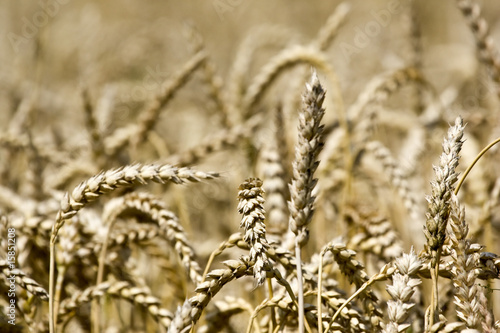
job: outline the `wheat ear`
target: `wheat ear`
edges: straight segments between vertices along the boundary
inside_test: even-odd
[[[340,112],[343,114],[343,103],[340,91],[340,84],[333,69],[326,59],[324,54],[315,49],[310,47],[295,46],[284,50],[269,61],[260,71],[249,86],[243,100],[243,105],[244,119],[251,115],[254,108],[261,99],[266,90],[278,76],[281,72],[298,64],[309,64],[318,68],[324,71],[331,84],[334,86],[333,92],[335,101]]]
[[[403,170],[401,169],[400,164],[392,155],[391,151],[379,141],[371,141],[366,145],[366,149],[374,155],[380,162],[383,166],[385,172],[390,180],[391,183],[398,192],[407,210],[409,215],[414,221],[418,219],[418,208],[409,186],[407,178]]]
[[[167,327],[170,325],[173,315],[171,312],[161,307],[161,302],[155,297],[151,295],[150,291],[146,288],[141,288],[130,285],[130,283],[123,281],[117,282],[104,282],[98,285],[90,287],[82,291],[77,291],[68,299],[62,300],[59,310],[61,317],[65,316],[83,304],[105,295],[124,299],[136,304],[138,304],[146,308],[148,311],[162,326]]]
[[[443,144],[443,152],[440,158],[440,162],[439,166],[433,168],[436,175],[436,180],[431,183],[431,195],[426,198],[429,204],[428,211],[426,215],[427,220],[424,228],[424,232],[431,255],[431,277],[433,281],[433,291],[427,327],[432,327],[437,317],[438,303],[437,276],[441,251],[446,235],[446,228],[451,208],[450,203],[452,191],[453,193],[458,176],[455,170],[458,165],[459,159],[459,155],[463,142],[462,138],[463,136],[464,127],[462,118],[458,117],[455,121],[455,124],[449,130]]]
[[[270,143],[265,143],[262,151],[260,168],[264,181],[264,187],[266,191],[266,203],[270,232],[280,238],[285,234],[288,227],[288,209],[287,205],[288,193],[287,185],[288,181],[285,168],[286,159],[280,153],[280,148],[278,148],[278,142],[272,138]]]
[[[243,257],[238,260],[229,260],[222,263],[227,267],[224,269],[216,269],[207,274],[207,280],[199,284],[195,290],[196,294],[192,298],[185,302],[183,306],[179,308],[172,322],[172,326],[168,332],[187,332],[199,319],[203,311],[215,295],[221,290],[223,286],[236,279],[249,275],[253,275],[253,264],[248,257]],[[278,283],[286,288],[292,299],[296,298],[295,297],[288,282],[283,278],[278,270],[276,269],[267,272],[267,278],[274,278]]]
[[[137,228],[135,227],[129,230],[112,234],[109,237],[107,244],[107,248],[122,247],[127,247],[131,244],[135,244],[148,243],[159,236],[160,231],[159,231],[157,226],[142,226],[142,225]],[[83,246],[76,251],[75,255],[82,259],[86,257],[93,256],[98,257],[103,247],[103,243],[93,240],[81,245]]]
[[[88,133],[90,137],[92,156],[93,160],[98,164],[96,165],[102,165],[100,158],[104,153],[104,148],[101,133],[99,132],[99,128],[95,110],[92,104],[89,92],[87,87],[83,87],[81,90],[81,94],[83,102],[85,121],[85,126]]]
[[[113,156],[123,147],[128,143],[132,142],[137,145],[145,140],[148,133],[154,126],[158,119],[161,109],[172,99],[174,95],[188,80],[191,76],[202,64],[206,60],[207,54],[204,52],[199,52],[192,57],[179,71],[174,74],[171,80],[162,85],[162,90],[140,115],[137,124],[133,124],[116,130],[109,136],[104,139],[104,146],[107,154]]]
[[[114,199],[116,205],[111,212],[112,217],[106,217],[105,220],[115,219],[122,214],[135,211],[146,217],[150,221],[154,222],[159,228],[158,232],[161,237],[165,239],[177,253],[182,263],[192,282],[196,284],[201,281],[200,268],[195,258],[195,254],[192,246],[189,241],[186,233],[180,223],[176,215],[169,211],[163,202],[150,194],[137,192],[138,193],[131,193],[125,196]],[[107,216],[106,211],[103,215]]]
[[[255,262],[253,267],[254,273],[254,277],[258,286],[264,283],[266,275],[265,271],[269,270],[271,266],[266,253],[269,246],[266,236],[265,216],[264,205],[265,199],[261,196],[264,192],[261,179],[256,178],[249,178],[239,186],[238,200],[239,198],[238,211],[243,216],[239,227],[244,229],[244,239],[250,247],[250,260]]]
[[[421,266],[420,261],[413,251],[413,248],[408,256],[405,254],[401,257],[396,259],[396,265],[398,272],[392,275],[392,285],[387,286],[387,292],[391,295],[392,299],[387,302],[389,322],[382,332],[387,333],[393,333],[402,332],[412,325],[405,322],[410,314],[410,312],[414,305],[410,300],[416,289],[421,283],[421,279],[413,277],[418,273]]]
[[[173,182],[179,184],[189,181],[197,182],[206,179],[213,179],[219,175],[215,173],[206,173],[185,168],[178,168],[168,165],[157,165],[153,164],[147,165],[135,164],[126,166],[122,168],[114,169],[101,173],[83,182],[75,188],[71,194],[66,193],[61,202],[61,207],[56,216],[56,220],[52,228],[50,247],[50,279],[49,283],[50,305],[49,305],[51,333],[55,333],[54,323],[56,319],[57,314],[54,313],[53,292],[55,269],[55,244],[59,230],[64,225],[65,221],[74,216],[89,203],[96,200],[102,195],[110,192],[118,188],[129,187],[139,184],[145,184],[149,181],[153,181],[158,183]]]
[[[235,146],[245,138],[248,138],[255,134],[255,130],[261,123],[263,118],[259,115],[257,115],[247,120],[243,124],[234,126],[231,128],[222,130],[218,133],[204,139],[202,143],[177,155],[172,156],[167,159],[169,163],[181,166],[187,166],[195,164],[212,153]]]
[[[254,60],[256,51],[265,46],[284,46],[289,43],[292,38],[292,34],[290,30],[277,26],[266,26],[259,27],[249,32],[249,33],[239,47],[228,76],[226,92],[227,92],[226,99],[228,103],[228,114],[233,116],[238,115],[242,116],[243,98],[246,90],[248,74],[251,70],[252,61]]]
[[[0,270],[5,277],[6,278],[10,278],[14,277],[17,284],[42,300],[46,301],[49,299],[49,295],[45,289],[37,282],[31,278],[30,278],[21,270],[17,268],[15,269],[9,269],[9,263],[5,260],[0,258]]]
[[[457,315],[466,324],[469,329],[480,329],[480,303],[478,295],[478,287],[475,283],[477,274],[475,267],[479,259],[479,253],[470,253],[470,242],[467,238],[469,229],[465,219],[465,210],[460,204],[456,195],[451,194],[451,217],[449,221],[451,228],[450,239],[452,247],[451,256],[454,262],[453,267],[451,271],[453,275],[453,284],[455,287],[455,303],[457,307]]]
[[[313,208],[315,197],[311,194],[318,180],[314,178],[314,173],[319,164],[318,157],[323,145],[322,133],[324,126],[320,124],[325,111],[322,107],[325,96],[325,92],[319,81],[318,75],[314,71],[310,83],[306,83],[306,89],[302,99],[303,103],[299,116],[298,141],[295,150],[295,159],[293,163],[293,178],[290,185],[290,191],[291,199],[289,203],[290,217],[289,223],[290,229],[295,235],[295,245],[297,264],[297,277],[299,285],[299,332],[303,333],[304,325],[301,255],[301,247],[307,243],[308,239],[308,226],[310,223],[314,212]]]

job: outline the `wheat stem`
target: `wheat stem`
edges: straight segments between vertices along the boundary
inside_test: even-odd
[[[455,195],[457,195],[465,179],[475,165],[484,154],[494,146],[498,143],[500,142],[500,136],[484,148],[482,150],[475,158],[465,171],[458,182],[454,192]]]

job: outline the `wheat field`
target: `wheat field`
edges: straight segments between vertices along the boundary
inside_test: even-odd
[[[0,3],[0,268],[0,332],[200,332],[310,332],[498,332],[500,311],[500,171],[498,167],[500,134],[500,4],[487,0],[289,1],[222,0],[174,2],[47,0],[36,2],[7,0]]]

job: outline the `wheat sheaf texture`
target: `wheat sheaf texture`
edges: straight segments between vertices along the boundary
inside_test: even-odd
[[[218,0],[194,2],[79,1],[0,2],[0,102],[0,332],[99,333],[127,332],[254,333],[497,332],[500,327],[498,285],[500,278],[500,169],[498,165],[500,122],[498,31],[500,7],[496,1],[323,1],[254,1]]]

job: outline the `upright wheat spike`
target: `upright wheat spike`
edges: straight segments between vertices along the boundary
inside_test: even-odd
[[[465,219],[465,210],[460,204],[456,195],[452,193],[451,198],[451,213],[450,224],[451,228],[450,239],[452,246],[452,251],[451,256],[454,262],[454,264],[451,271],[453,275],[453,284],[455,287],[455,303],[457,307],[457,315],[466,325],[468,329],[480,329],[480,300],[478,294],[478,287],[475,282],[477,274],[475,267],[479,259],[479,254],[470,251],[470,242],[467,237],[469,229]]]
[[[257,178],[249,178],[239,186],[238,198],[239,198],[238,210],[242,217],[240,227],[244,229],[244,238],[250,247],[250,260],[255,262],[253,267],[254,273],[254,277],[258,286],[264,283],[266,276],[266,270],[269,270],[271,265],[269,261],[266,253],[269,246],[266,236],[266,227],[264,221],[265,220],[264,201],[262,195],[264,191],[262,187],[262,181]]]
[[[287,232],[288,226],[288,209],[287,205],[288,197],[288,188],[289,176],[287,171],[288,161],[287,153],[288,149],[286,139],[286,129],[284,128],[282,108],[279,105],[274,111],[274,134],[268,142],[264,142],[261,155],[260,172],[264,180],[264,188],[266,191],[266,212],[267,210],[269,232],[275,235],[283,242],[282,237]]]
[[[313,206],[315,198],[312,194],[312,191],[316,185],[317,181],[314,177],[314,173],[320,162],[316,160],[324,144],[322,138],[322,133],[324,126],[320,124],[325,111],[322,107],[325,96],[325,92],[319,81],[317,74],[314,71],[310,83],[306,84],[306,91],[303,96],[303,106],[299,115],[299,138],[295,150],[295,159],[293,163],[293,178],[290,186],[291,199],[289,204],[290,214],[290,228],[297,237],[298,243],[302,246],[307,243],[308,235],[308,225],[311,221],[314,211]]]
[[[459,161],[459,155],[463,142],[462,140],[464,128],[462,117],[458,117],[455,121],[455,125],[450,128],[443,144],[443,152],[440,158],[440,162],[439,166],[433,168],[436,175],[436,180],[431,183],[431,195],[426,198],[429,204],[428,212],[426,215],[427,220],[424,228],[424,232],[431,255],[431,275],[433,282],[433,292],[429,315],[429,325],[426,327],[432,327],[437,318],[438,302],[437,276],[442,246],[446,236],[446,228],[451,209],[450,199],[459,175],[455,171]]]
[[[391,296],[393,300],[387,302],[389,322],[382,332],[387,333],[394,333],[401,332],[412,325],[406,322],[411,310],[416,305],[410,301],[410,300],[415,291],[417,286],[421,284],[421,280],[414,277],[421,266],[421,264],[418,258],[415,254],[412,249],[409,255],[406,255],[396,260],[396,265],[399,271],[392,276],[393,284],[386,287],[387,291]]]
[[[303,332],[304,326],[304,318],[302,280],[301,255],[301,247],[307,243],[308,239],[308,226],[310,223],[314,212],[313,208],[315,197],[311,194],[318,180],[314,178],[314,173],[319,165],[318,156],[324,144],[322,137],[322,133],[324,126],[320,124],[325,111],[322,106],[325,96],[325,92],[319,81],[318,75],[314,71],[310,83],[306,83],[306,90],[302,98],[303,104],[299,115],[298,142],[295,149],[295,159],[293,163],[293,177],[290,187],[291,199],[289,203],[290,217],[289,223],[291,231],[295,234],[295,244],[297,263],[297,275],[299,286],[299,332]]]

